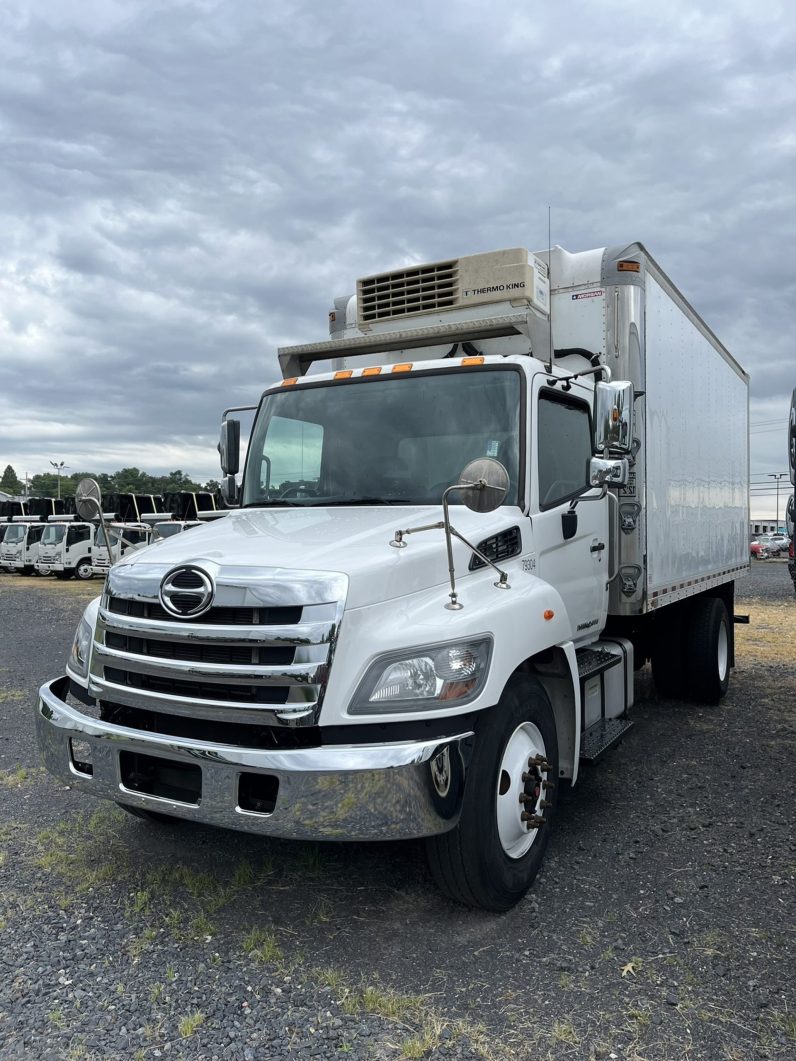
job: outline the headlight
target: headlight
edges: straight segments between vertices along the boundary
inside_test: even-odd
[[[372,664],[355,694],[350,709],[351,714],[380,714],[464,705],[479,696],[487,677],[492,647],[492,637],[481,637],[465,641],[427,646],[384,655]]]
[[[75,675],[83,678],[87,678],[92,635],[91,627],[85,618],[81,618],[74,639],[70,653],[68,666]]]

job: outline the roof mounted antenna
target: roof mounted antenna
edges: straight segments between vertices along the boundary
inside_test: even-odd
[[[552,259],[551,236],[551,207],[548,203],[548,277],[549,307],[549,362],[547,368],[548,373],[552,375],[553,359],[553,299],[552,276]]]

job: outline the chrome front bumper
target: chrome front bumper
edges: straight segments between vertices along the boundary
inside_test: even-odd
[[[69,679],[63,677],[41,686],[36,714],[37,736],[46,770],[72,787],[116,802],[221,827],[284,838],[348,841],[407,839],[443,833],[457,824],[461,808],[465,773],[472,747],[473,732],[431,740],[381,744],[333,745],[297,750],[261,750],[166,736],[118,726],[90,718],[65,702]],[[201,781],[195,802],[180,802],[125,787],[119,754],[127,751],[201,769]],[[269,814],[240,807],[240,777],[255,774],[278,779],[275,807]],[[90,745],[91,775],[79,767],[72,741]]]

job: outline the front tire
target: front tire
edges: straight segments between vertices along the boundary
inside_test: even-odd
[[[528,891],[542,863],[555,810],[558,772],[558,751],[555,721],[547,695],[538,681],[527,675],[516,675],[509,681],[497,706],[480,716],[476,729],[475,748],[467,776],[460,820],[455,829],[425,841],[431,874],[442,891],[452,899],[465,905],[500,912],[508,910]]]
[[[74,570],[75,577],[80,581],[91,579],[93,576],[93,569],[90,560],[85,558],[78,562]]]
[[[717,597],[703,597],[694,601],[690,622],[686,662],[689,684],[689,690],[695,701],[716,704],[728,691],[731,643],[728,612],[723,600]]]

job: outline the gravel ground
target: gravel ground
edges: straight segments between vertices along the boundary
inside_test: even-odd
[[[732,1059],[796,1057],[793,794],[796,604],[784,562],[757,562],[738,592],[752,625],[738,627],[737,668],[721,707],[695,707],[656,698],[647,669],[637,675],[635,730],[563,798],[543,871],[528,898],[503,917],[459,909],[435,892],[417,844],[318,845],[271,841],[189,825],[156,827],[59,785],[39,767],[31,712],[38,684],[60,672],[80,612],[99,586],[0,575],[0,930],[0,1058],[334,1058],[680,1058]]]

